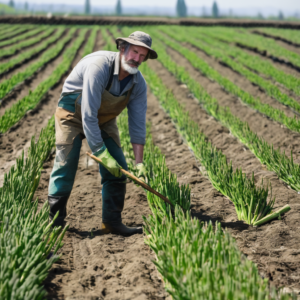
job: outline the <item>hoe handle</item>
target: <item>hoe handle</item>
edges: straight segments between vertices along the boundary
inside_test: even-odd
[[[166,202],[172,206],[174,206],[173,205],[168,198],[167,198],[158,192],[153,189],[148,185],[141,180],[140,179],[129,172],[121,168],[120,171],[128,177],[133,180],[145,189],[156,195]],[[86,153],[86,154],[99,163],[102,163],[101,159],[87,152]]]

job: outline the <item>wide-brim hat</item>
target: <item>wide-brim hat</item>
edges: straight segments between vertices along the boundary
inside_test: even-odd
[[[117,49],[120,41],[125,41],[133,45],[145,47],[145,48],[149,49],[149,58],[152,59],[156,59],[158,56],[156,52],[156,51],[151,48],[152,43],[152,39],[149,34],[140,31],[136,31],[131,34],[130,34],[128,38],[120,37],[119,36],[116,40]]]

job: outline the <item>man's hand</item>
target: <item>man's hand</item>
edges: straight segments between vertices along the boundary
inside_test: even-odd
[[[113,176],[120,178],[122,175],[122,174],[120,170],[122,168],[117,162],[110,154],[107,149],[105,145],[103,145],[103,146],[98,152],[94,153],[95,156],[102,160],[102,163],[99,164],[103,165]]]
[[[141,180],[146,183],[148,183],[147,172],[144,164],[142,163],[140,163],[135,166],[135,167],[137,171],[137,177]]]

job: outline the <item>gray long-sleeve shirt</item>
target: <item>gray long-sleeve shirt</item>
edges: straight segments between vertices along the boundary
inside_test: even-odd
[[[84,57],[76,66],[67,78],[64,84],[62,94],[82,91],[82,96],[78,103],[81,104],[82,121],[83,129],[88,143],[93,153],[97,152],[102,147],[103,143],[97,117],[101,104],[101,96],[108,83],[110,75],[110,71],[114,60],[115,64],[111,88],[109,92],[115,96],[121,96],[134,85],[134,86],[127,105],[129,122],[129,132],[132,143],[145,144],[146,130],[147,91],[147,86],[145,80],[140,72],[134,74],[124,89],[120,92],[120,83],[118,79],[120,59],[119,53],[107,51],[98,51]]]

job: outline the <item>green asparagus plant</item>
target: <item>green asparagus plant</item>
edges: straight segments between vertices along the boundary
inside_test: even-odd
[[[29,30],[33,28],[33,25],[11,25],[9,29],[8,27],[5,31],[6,32],[1,33],[0,40],[1,41],[5,40],[10,39],[18,35],[28,31]]]
[[[43,299],[46,293],[43,289],[42,283],[46,278],[53,263],[59,259],[57,254],[58,249],[62,247],[62,240],[67,228],[66,226],[63,231],[59,228],[52,229],[52,223],[48,224],[49,207],[46,202],[41,209],[38,209],[38,200],[33,198],[38,185],[41,174],[43,163],[48,156],[55,143],[54,128],[54,117],[49,122],[47,127],[41,133],[37,143],[35,143],[35,137],[32,138],[31,145],[25,160],[23,152],[21,157],[17,159],[16,165],[12,167],[9,173],[5,174],[3,186],[0,190],[0,257],[1,261],[0,274],[0,299],[26,299],[30,300],[35,299]]]
[[[75,32],[77,28],[72,28],[64,38],[57,43],[56,43],[55,47],[51,48],[44,53],[38,61],[28,66],[23,72],[19,72],[14,75],[8,79],[1,81],[0,86],[0,99],[6,96],[15,86],[31,76],[36,72],[42,67],[44,66],[59,55],[66,45],[72,39]]]
[[[84,50],[83,57],[93,52],[93,50],[97,36],[97,31],[98,33],[99,28],[98,26],[94,26],[90,34],[90,36],[85,46]]]
[[[0,132],[4,133],[13,125],[21,119],[27,111],[35,108],[42,98],[48,91],[52,86],[54,86],[69,69],[74,58],[79,48],[85,40],[85,35],[88,29],[82,29],[80,32],[78,37],[73,44],[64,52],[63,56],[63,60],[48,78],[39,84],[39,85],[34,91],[29,93],[29,94],[5,111],[4,115],[0,117]]]

